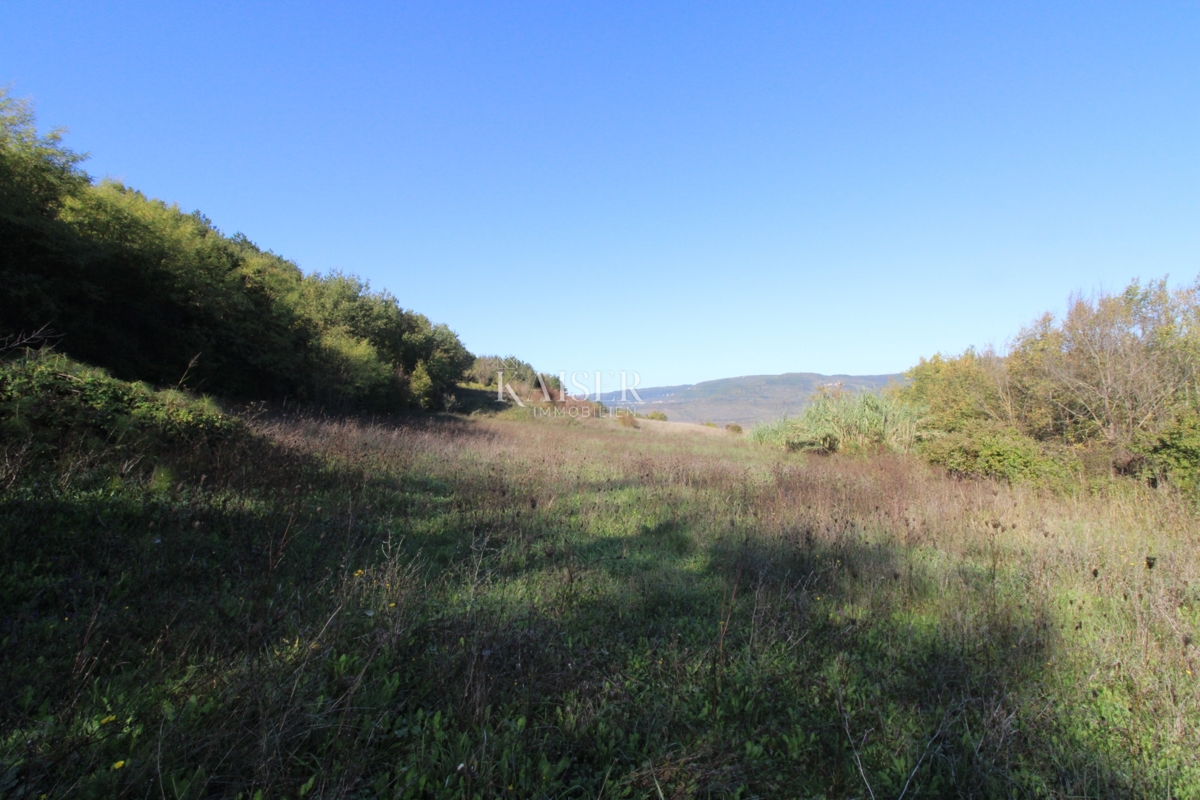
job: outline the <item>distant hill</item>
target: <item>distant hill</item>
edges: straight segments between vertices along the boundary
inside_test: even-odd
[[[801,413],[812,394],[822,386],[835,386],[840,383],[845,389],[874,391],[904,379],[900,374],[857,376],[808,373],[788,373],[780,375],[755,375],[707,381],[698,384],[637,389],[643,403],[636,403],[628,394],[625,402],[621,401],[620,392],[607,392],[602,395],[605,405],[630,407],[642,414],[657,410],[666,413],[670,421],[751,425]]]

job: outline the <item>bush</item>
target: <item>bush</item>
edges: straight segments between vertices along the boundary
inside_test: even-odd
[[[731,433],[736,434],[740,434],[744,431],[741,426],[735,423],[730,423],[725,426],[725,430]]]
[[[908,384],[897,392],[901,399],[926,407],[930,429],[949,435],[927,449],[932,457],[960,471],[1020,476],[1021,481],[1042,470],[1040,458],[1079,463],[1087,476],[1129,476],[1200,490],[1200,424],[1195,407],[1195,388],[1200,377],[1200,342],[1194,334],[1200,321],[1200,282],[1172,289],[1163,278],[1144,284],[1135,280],[1119,294],[1100,292],[1092,297],[1072,296],[1062,317],[1046,314],[1021,331],[1004,354],[969,349],[957,357],[936,356],[907,371]],[[1028,440],[1042,442],[1040,452]]]
[[[922,358],[918,364],[906,373],[907,383],[896,391],[896,398],[911,406],[926,409],[925,423],[933,429],[944,431],[955,431],[968,424],[991,417],[991,410],[999,406],[998,392],[992,373],[1001,368],[1000,359],[991,352],[978,353],[971,348],[958,357],[944,357],[938,354],[927,360]]]
[[[920,452],[930,462],[944,467],[953,474],[999,478],[1015,483],[1036,483],[1058,488],[1067,486],[1079,469],[1078,459],[1065,449],[1056,450],[1021,433],[1014,428],[993,422],[980,421],[964,425],[960,430],[933,437],[920,445]]]
[[[667,421],[668,419],[667,415],[663,412],[659,411],[653,411],[648,414],[646,418],[651,420],[662,421]]]
[[[1195,491],[1200,488],[1200,415],[1194,410],[1189,409],[1146,445],[1139,449],[1145,460],[1144,469],[1155,483],[1165,481],[1183,489]]]
[[[5,451],[3,483],[10,484],[28,469],[70,473],[74,468],[68,461],[81,459],[95,466],[104,465],[96,474],[127,474],[131,469],[152,467],[160,454],[180,447],[203,450],[223,440],[244,436],[248,430],[240,419],[224,414],[213,401],[175,390],[156,391],[144,384],[120,381],[101,369],[86,366],[63,356],[42,352],[0,362],[0,446]]]
[[[223,395],[251,399],[297,398],[326,405],[394,410],[409,400],[404,381],[422,364],[430,385],[416,400],[436,408],[475,360],[452,331],[402,307],[390,293],[372,291],[366,282],[347,274],[305,275],[294,263],[256,246],[243,235],[225,236],[199,212],[189,214],[114,181],[94,182],[79,166],[82,158],[64,147],[56,134],[38,135],[29,106],[0,93],[0,339],[49,328],[56,334],[56,347],[72,357],[107,369],[117,378],[167,385],[183,384]]]
[[[475,358],[467,373],[467,379],[484,386],[497,387],[497,377],[502,371],[505,383],[522,384],[531,389],[540,389],[541,381],[545,380],[546,388],[553,391],[562,388],[558,377],[550,375],[542,375],[536,371],[532,365],[513,356],[502,357],[496,356],[480,356]]]

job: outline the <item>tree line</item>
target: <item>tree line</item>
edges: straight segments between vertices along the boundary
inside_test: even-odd
[[[30,105],[0,90],[0,339],[27,344],[48,343],[74,358],[105,368],[117,377],[247,399],[295,399],[332,408],[386,410],[408,407],[444,408],[475,359],[452,330],[400,305],[396,297],[346,273],[305,274],[295,263],[259,247],[243,235],[225,236],[201,212],[187,213],[114,180],[95,180],[82,169],[84,157],[64,146],[60,130],[39,134]]]
[[[1101,476],[1132,476],[1155,484],[1166,483],[1192,491],[1200,489],[1200,281],[1172,290],[1165,278],[1144,283],[1135,280],[1121,292],[1072,297],[1062,318],[1047,314],[1020,331],[1002,354],[990,348],[923,359],[905,374],[905,382],[879,394],[850,394],[836,390],[819,393],[801,417],[759,427],[754,438],[790,449],[825,452],[871,449],[914,451],[953,472],[1072,487]]]
[[[1144,283],[1136,280],[1121,292],[1072,297],[1062,318],[1047,314],[1019,332],[1005,353],[969,350],[953,358],[934,356],[908,371],[909,385],[900,391],[900,397],[927,410],[925,453],[933,460],[957,471],[991,473],[1010,477],[1110,473],[1196,488],[1200,473],[1200,281],[1171,290],[1165,278]]]

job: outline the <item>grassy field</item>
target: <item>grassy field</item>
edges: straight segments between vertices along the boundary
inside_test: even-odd
[[[1053,496],[990,482],[953,480],[909,456],[823,457],[781,453],[733,436],[661,435],[614,421],[441,416],[382,421],[318,419],[248,411],[238,421],[167,441],[129,438],[130,423],[94,418],[40,423],[55,436],[5,434],[0,484],[0,793],[7,797],[663,797],[1199,797],[1200,752],[1200,561],[1196,512],[1180,498],[1123,481],[1097,497]]]

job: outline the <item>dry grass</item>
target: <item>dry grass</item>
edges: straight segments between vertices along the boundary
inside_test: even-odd
[[[779,454],[733,436],[664,437],[601,420],[433,419],[396,423],[277,418],[253,421],[259,444],[219,453],[202,487],[192,475],[183,500],[128,507],[111,539],[135,541],[124,556],[106,551],[74,605],[74,646],[41,651],[63,664],[2,717],[13,786],[53,794],[140,794],[146,785],[179,795],[412,796],[793,796],[1195,796],[1200,790],[1196,657],[1200,569],[1194,511],[1179,497],[1118,483],[1106,497],[1058,497],[992,483],[955,481],[908,457],[828,458]],[[113,584],[131,559],[153,551],[146,518],[177,536],[173,561],[154,561],[138,587],[147,622],[122,637]],[[180,562],[208,528],[232,541],[184,591]],[[10,597],[5,632],[10,650],[29,654],[38,619]],[[196,610],[198,596],[227,609],[218,618]],[[5,693],[20,698],[28,670],[6,682]],[[9,501],[5,519],[23,521]]]
[[[901,609],[965,651],[983,647],[998,658],[1029,672],[1027,685],[990,685],[981,718],[1048,731],[1060,729],[1106,744],[1114,753],[1063,753],[1081,759],[1080,772],[1105,772],[1103,760],[1128,747],[1144,756],[1170,754],[1181,760],[1197,745],[1197,682],[1193,679],[1198,565],[1194,513],[1183,500],[1128,484],[1105,496],[1066,498],[985,482],[953,481],[907,457],[881,456],[868,459],[780,459],[722,441],[707,449],[673,443],[616,441],[596,430],[490,422],[463,438],[464,452],[451,456],[439,437],[434,463],[456,463],[467,457],[505,465],[513,496],[502,507],[523,506],[526,496],[594,496],[573,521],[581,532],[613,542],[636,541],[647,529],[678,540],[667,545],[730,579],[733,562],[742,566],[741,582],[754,587],[751,639],[795,635],[779,631],[796,604],[830,603],[830,612],[862,624],[883,625]],[[603,496],[633,480],[640,496],[636,508],[619,508]],[[564,581],[596,568],[567,551]],[[1033,716],[1010,705],[1027,688],[1040,704]],[[980,730],[980,742],[994,736],[998,759],[1012,730]],[[641,577],[640,591],[661,591],[661,576]],[[1127,774],[1112,781],[1143,781],[1157,778]],[[627,517],[652,520],[636,530]],[[764,634],[764,619],[776,625]],[[997,676],[984,674],[981,686]]]

